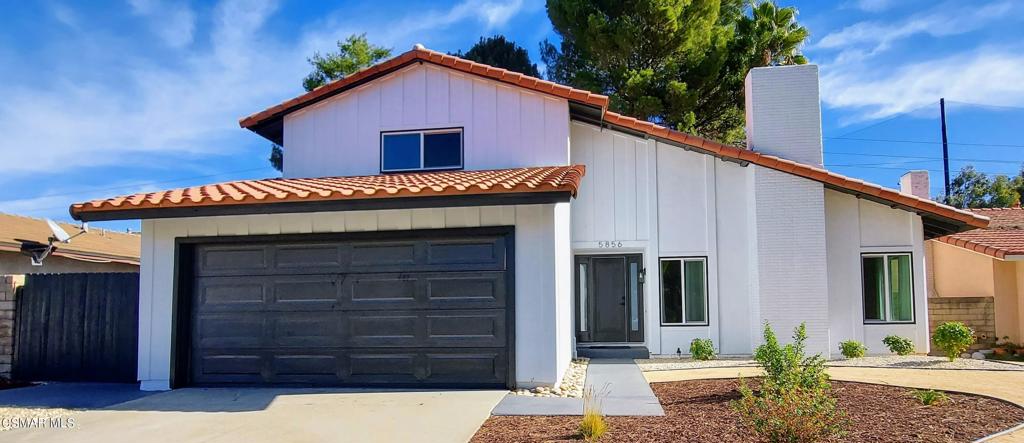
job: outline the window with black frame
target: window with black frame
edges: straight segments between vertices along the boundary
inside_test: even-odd
[[[911,255],[907,253],[880,253],[862,255],[862,269],[864,312],[865,323],[909,323],[914,321],[913,282],[913,275]]]
[[[461,128],[409,131],[381,132],[381,172],[401,172],[427,170],[447,170],[463,168],[463,132]]]
[[[700,326],[708,324],[708,304],[706,258],[699,257],[661,258],[660,263],[661,279],[662,325],[673,326]]]

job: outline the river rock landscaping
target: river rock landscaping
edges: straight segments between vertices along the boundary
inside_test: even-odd
[[[839,407],[849,419],[848,432],[838,441],[879,443],[912,441],[929,442],[967,442],[1008,429],[1024,422],[1024,409],[1009,403],[987,397],[948,393],[949,401],[937,406],[924,406],[913,395],[913,390],[901,387],[834,381],[832,383]],[[730,402],[740,398],[737,379],[719,379],[658,383],[651,385],[666,413],[665,417],[605,417],[610,429],[601,442],[698,442],[709,441],[754,442],[756,438],[739,424],[739,416],[730,406]],[[474,437],[473,442],[542,442],[579,441],[576,430],[580,417],[552,416],[530,417],[501,416],[489,418]]]
[[[516,395],[543,397],[555,397],[578,398],[582,396],[583,390],[585,383],[589,359],[585,358],[579,358],[573,360],[566,372],[561,383],[555,387],[538,387],[531,390],[521,389],[512,392]]]
[[[830,360],[825,365],[839,367],[866,367],[889,368],[975,370],[999,370],[1024,371],[1024,365],[1015,362],[994,360],[980,360],[959,358],[951,362],[945,357],[918,355],[898,356],[870,356],[859,358]],[[635,361],[643,371],[655,371],[710,368],[721,367],[756,367],[757,363],[749,359],[726,359],[706,361],[701,361],[685,358],[655,358]]]

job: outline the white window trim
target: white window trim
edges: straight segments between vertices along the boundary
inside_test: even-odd
[[[418,130],[384,131],[380,132],[380,145],[379,149],[380,159],[380,169],[382,173],[391,172],[405,172],[426,171],[449,170],[456,170],[464,168],[464,132],[463,128],[442,128],[440,129]],[[392,135],[404,135],[407,134],[419,134],[419,167],[410,169],[386,169],[384,166],[384,137]],[[456,133],[460,135],[459,158],[459,164],[451,166],[430,167],[430,168],[424,166],[425,158],[425,143],[424,136],[428,134],[445,134],[447,133]]]
[[[659,302],[661,314],[661,326],[709,326],[710,309],[709,290],[707,257],[663,257],[659,259]],[[702,322],[686,322],[685,289],[686,285],[685,276],[685,262],[699,262],[703,262],[704,276],[704,302],[705,310],[704,314],[705,320]],[[680,289],[681,317],[684,322],[678,323],[670,323],[665,321],[664,288],[665,276],[661,274],[661,263],[668,261],[676,261],[680,262]]]
[[[916,324],[915,275],[913,269],[913,253],[903,251],[899,252],[894,251],[892,252],[874,252],[861,254],[861,266],[862,276],[861,281],[862,289],[861,293],[862,313],[864,324],[871,324],[875,325],[886,324]],[[894,256],[907,256],[910,262],[911,292],[911,320],[891,320],[892,316],[891,309],[891,291],[890,272],[888,260]],[[865,302],[864,273],[864,258],[882,258],[883,274],[884,278],[885,292],[883,295],[884,305],[884,319],[880,320],[866,318],[866,306],[862,306]]]

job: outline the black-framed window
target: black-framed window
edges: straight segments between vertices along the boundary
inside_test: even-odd
[[[862,255],[862,280],[865,322],[872,323],[914,323],[914,316],[913,261],[910,253],[870,253]]]
[[[381,172],[393,172],[427,170],[440,170],[459,169],[463,168],[463,132],[461,128],[406,131],[381,132]]]
[[[682,257],[678,258],[664,258],[660,259],[662,325],[701,326],[708,324],[707,258],[703,257]]]

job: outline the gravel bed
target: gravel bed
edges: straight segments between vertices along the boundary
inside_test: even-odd
[[[874,356],[852,359],[840,359],[828,361],[826,365],[840,367],[910,368],[915,369],[938,369],[1024,371],[1024,366],[1015,362],[1009,362],[994,360],[979,360],[959,358],[950,363],[947,358],[921,355],[901,356]],[[726,359],[706,361],[698,361],[691,359],[665,358],[635,360],[642,371],[655,371],[728,367],[753,367],[758,365],[753,360],[745,359]]]
[[[555,387],[538,387],[531,390],[521,389],[511,392],[515,395],[541,397],[555,397],[578,398],[582,397],[586,376],[589,359],[585,358],[579,358],[572,361],[563,378],[561,383]]]
[[[951,362],[944,357],[917,355],[910,356],[880,356],[851,359],[835,360],[828,362],[829,366],[846,367],[872,367],[895,368],[932,369],[981,370],[1024,371],[1024,366],[996,360],[980,360],[959,358]]]
[[[79,412],[78,410],[74,410],[58,408],[34,408],[12,407],[0,407],[0,431],[6,431],[12,429],[12,422],[28,419],[38,419],[42,421],[51,422],[51,419],[62,419],[61,422],[68,423],[65,419]]]
[[[832,382],[839,407],[849,419],[848,433],[835,441],[882,443],[909,442],[968,442],[1012,427],[1024,421],[1024,410],[1011,404],[986,397],[949,393],[950,402],[926,408],[910,395],[911,390],[906,388],[845,382]],[[722,379],[659,383],[651,384],[666,413],[665,417],[606,417],[609,428],[601,442],[755,442],[754,436],[739,424],[739,418],[728,403],[739,398],[736,379]],[[487,420],[471,441],[503,443],[520,442],[580,442],[576,429],[580,417],[554,416],[495,416]]]

